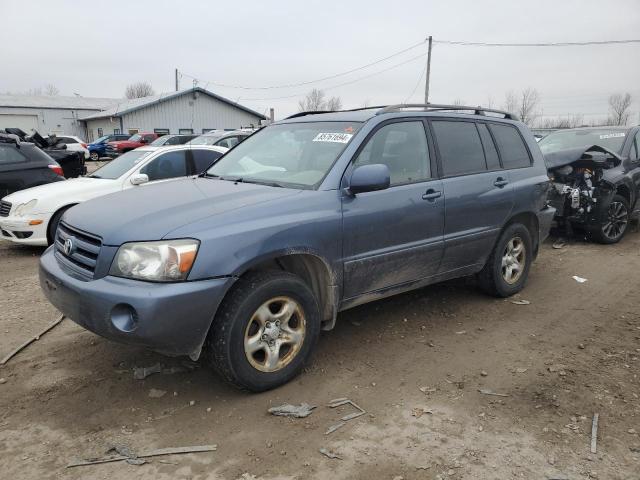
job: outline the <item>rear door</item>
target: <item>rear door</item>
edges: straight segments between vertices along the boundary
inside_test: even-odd
[[[441,274],[474,265],[484,264],[493,247],[502,226],[509,216],[514,204],[513,192],[508,173],[502,169],[493,139],[485,124],[472,121],[447,118],[430,120],[430,124],[434,135],[442,177],[445,199],[444,253],[440,269]]]
[[[344,298],[349,298],[413,282],[437,273],[442,254],[442,235],[444,223],[444,198],[441,181],[437,178],[433,153],[429,148],[423,120],[412,118],[391,121],[381,125],[371,134],[353,160],[355,167],[367,164],[387,164],[391,175],[391,184],[388,189],[343,197]]]

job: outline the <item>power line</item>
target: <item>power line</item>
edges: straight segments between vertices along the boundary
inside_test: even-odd
[[[406,103],[412,98],[421,82],[423,77],[426,72],[427,68],[426,64],[421,70],[421,72],[415,85],[412,91],[406,98],[403,103]]]
[[[612,40],[596,41],[574,42],[525,43],[499,43],[477,42],[446,40],[433,40],[434,43],[442,44],[466,46],[497,47],[556,47],[579,46],[600,45],[627,44],[640,43],[640,39],[628,39],[626,40]]]
[[[402,62],[364,76],[345,82],[327,87],[323,87],[323,90],[329,90],[352,84],[371,77],[381,74],[417,60],[426,56],[426,52]],[[295,94],[277,97],[259,98],[248,98],[242,97],[241,100],[252,101],[257,101],[274,100],[285,99],[303,96],[306,93],[299,93]]]
[[[412,50],[420,46],[425,44],[425,40],[410,46],[388,56],[367,64],[342,72],[313,80],[289,84],[277,85],[261,87],[255,87],[236,85],[225,84],[212,81],[206,81],[206,83],[220,87],[247,90],[262,90],[279,89],[295,87],[313,84],[347,75],[367,68],[378,64]],[[181,72],[183,75],[193,79],[197,79],[194,76]]]

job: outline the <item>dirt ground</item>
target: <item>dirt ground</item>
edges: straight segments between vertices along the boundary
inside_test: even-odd
[[[576,240],[558,251],[545,243],[525,289],[516,299],[531,301],[527,306],[485,296],[464,280],[431,287],[340,313],[336,330],[323,334],[317,351],[305,372],[287,386],[262,394],[244,394],[225,385],[204,366],[188,372],[155,375],[136,381],[131,369],[161,363],[167,368],[183,366],[184,359],[169,359],[142,349],[110,343],[67,320],[0,368],[0,452],[0,477],[10,479],[239,479],[561,479],[640,479],[640,315],[637,296],[640,289],[640,233],[632,232],[617,246],[600,246]],[[0,244],[0,357],[58,317],[58,312],[46,302],[37,284],[37,262],[42,250]],[[156,457],[139,466],[121,462],[71,468],[65,466],[75,460],[102,456],[113,444],[125,444],[138,454],[156,448],[217,444],[216,452]],[[347,407],[331,409],[325,405],[336,397],[349,397],[368,412],[327,436],[325,431],[353,410]],[[271,416],[266,409],[286,402],[318,405],[309,418],[295,419]],[[590,454],[592,414],[599,413],[597,454]],[[149,397],[151,389],[166,391],[160,398]],[[340,459],[324,457],[319,449],[335,453]],[[506,396],[485,395],[478,390],[486,389]],[[584,284],[573,280],[573,274],[589,279]]]

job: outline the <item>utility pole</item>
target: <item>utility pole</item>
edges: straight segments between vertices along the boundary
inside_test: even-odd
[[[425,84],[425,104],[429,104],[429,95],[430,73],[431,56],[432,48],[432,38],[431,34],[428,38],[428,47],[427,66]]]
[[[175,90],[176,92],[179,91],[179,73],[177,67],[175,70]]]

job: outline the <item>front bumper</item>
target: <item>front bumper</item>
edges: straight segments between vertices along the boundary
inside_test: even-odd
[[[50,302],[66,316],[79,325],[105,338],[122,343],[144,346],[167,355],[188,355],[194,359],[198,357],[218,306],[234,279],[229,277],[197,281],[173,283],[152,283],[109,276],[89,281],[83,281],[70,276],[56,260],[53,248],[49,248],[41,257],[39,271],[41,288]]]
[[[0,239],[10,241],[19,244],[43,246],[47,246],[47,228],[50,217],[50,214],[31,214],[26,217],[9,216],[7,217],[0,217]],[[40,225],[30,225],[29,221],[41,221]]]

